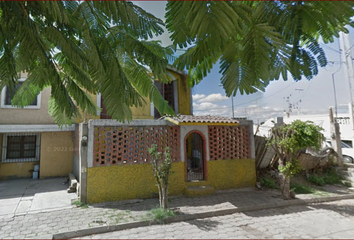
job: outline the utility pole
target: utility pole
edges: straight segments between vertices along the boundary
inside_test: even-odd
[[[349,35],[342,32],[340,32],[340,36],[339,40],[341,53],[341,59],[345,66],[347,66],[344,68],[345,74],[345,78],[346,76],[349,86],[350,100],[349,109],[350,117],[350,121],[352,129],[352,140],[354,140],[354,129],[353,112],[354,114],[353,107],[353,99],[352,90],[353,86],[352,82],[354,78],[354,72],[352,60],[351,48],[350,44]]]

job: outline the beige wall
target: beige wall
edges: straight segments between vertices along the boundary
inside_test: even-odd
[[[40,166],[40,178],[53,177],[62,176],[66,176],[73,171],[74,145],[74,132],[51,132],[49,133],[42,133],[41,136]]]
[[[50,88],[47,88],[42,91],[41,96],[41,104],[39,109],[28,109],[22,108],[24,109],[14,108],[0,108],[0,124],[53,124],[55,123],[52,117],[48,113],[48,101],[50,96],[51,90]]]

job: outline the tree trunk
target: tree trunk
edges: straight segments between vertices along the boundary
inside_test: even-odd
[[[162,206],[162,201],[163,203],[162,198],[163,194],[162,191],[161,183],[158,182],[157,187],[158,185],[159,197],[159,201],[160,209]]]
[[[168,203],[167,188],[166,184],[162,184],[161,188],[162,190],[162,198],[160,203],[160,207],[163,209],[167,209],[168,205],[167,207]]]
[[[287,176],[286,172],[285,174],[280,172],[279,176],[280,182],[281,191],[284,198],[284,199],[288,200],[291,199],[290,184],[290,176]]]

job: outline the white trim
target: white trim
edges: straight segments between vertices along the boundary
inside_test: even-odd
[[[182,125],[184,126],[180,126],[180,152],[181,160],[182,162],[186,161],[185,150],[185,143],[184,141],[186,136],[192,131],[197,131],[201,132],[204,136],[205,142],[206,161],[209,161],[210,159],[209,149],[209,145],[208,126],[206,125]]]
[[[31,162],[39,162],[40,160],[40,156],[41,140],[40,142],[41,137],[40,133],[22,133],[24,134],[19,133],[13,134],[15,133],[10,133],[6,134],[3,134],[2,153],[1,163],[12,163]],[[7,149],[7,137],[10,136],[29,136],[31,135],[35,135],[36,137],[36,156],[33,158],[26,158],[10,159],[6,159]]]
[[[10,109],[40,109],[41,105],[41,91],[37,96],[37,105],[35,106],[26,106],[22,108],[10,105],[5,105],[5,100],[6,90],[7,86],[6,86],[2,89],[1,94],[1,108]],[[23,82],[27,79],[25,78],[21,78],[17,80],[19,81],[17,82]]]
[[[0,125],[0,133],[5,133],[32,132],[54,132],[71,131],[75,131],[75,127],[74,125],[60,128],[58,125],[54,124],[49,124],[47,125]]]
[[[101,107],[101,103],[102,105],[101,100],[101,93],[98,93],[97,95],[97,99],[96,102],[97,100],[96,104],[99,109],[100,107],[100,109],[97,110],[97,116],[99,116],[101,112],[101,109],[100,111]]]
[[[154,117],[154,112],[155,108],[153,102],[150,102],[150,116]]]

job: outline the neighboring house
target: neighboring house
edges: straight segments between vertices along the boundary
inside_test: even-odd
[[[39,164],[39,176],[42,178],[68,175],[68,173],[72,172],[73,166],[74,141],[73,141],[75,126],[60,129],[48,113],[48,102],[50,95],[50,88],[45,89],[38,95],[36,100],[30,105],[24,108],[11,107],[11,96],[8,87],[4,87],[1,92],[0,121],[0,178],[8,178],[31,177],[34,169],[34,165]],[[25,80],[28,75],[25,73],[21,73],[19,84]]]
[[[288,124],[296,120],[306,121],[310,121],[319,126],[323,128],[323,133],[326,139],[331,139],[330,121],[329,114],[324,114],[320,115],[295,115],[288,117],[283,117],[283,122]],[[350,146],[354,146],[353,144],[354,138],[354,126],[352,114],[350,112],[347,114],[338,114],[335,118],[339,125],[341,136],[342,141]],[[268,137],[270,129],[274,126],[274,122],[276,121],[276,118],[272,118],[265,121],[261,126],[255,126],[255,129],[259,128],[257,134],[261,136],[265,136]]]
[[[87,166],[83,166],[81,173],[85,175],[81,179],[80,186],[85,189],[80,190],[89,203],[93,203],[140,198],[149,198],[157,194],[157,189],[147,149],[153,144],[158,144],[159,151],[163,151],[166,146],[170,147],[173,161],[169,187],[169,194],[174,195],[185,194],[191,196],[198,196],[211,193],[215,190],[254,186],[256,179],[255,169],[254,144],[252,126],[252,121],[245,120],[241,121],[224,117],[202,116],[181,115],[172,118],[168,117],[158,120],[135,120],[128,124],[124,124],[113,120],[89,120],[87,135],[80,134],[81,138],[87,140],[81,148],[86,153],[82,156],[87,156]]]

